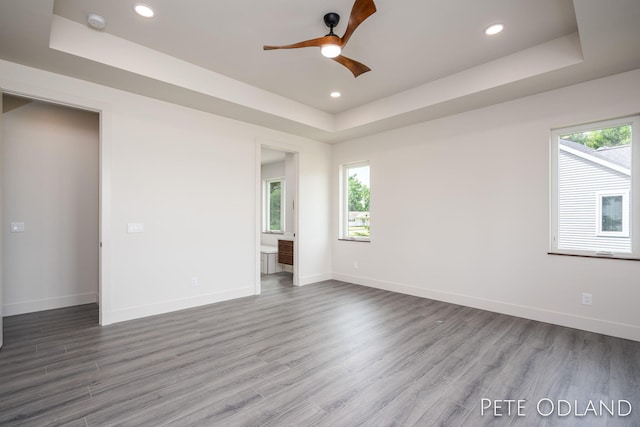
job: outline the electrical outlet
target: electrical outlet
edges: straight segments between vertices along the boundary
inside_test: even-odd
[[[590,293],[582,293],[582,304],[585,305],[592,305],[592,294]]]
[[[128,223],[127,226],[127,232],[130,233],[140,233],[144,232],[144,223]]]
[[[24,222],[12,222],[11,221],[10,228],[11,233],[21,233],[25,231],[25,226]]]
[[[354,269],[358,269],[359,268],[358,261],[354,261],[353,264]]]
[[[191,280],[191,286],[193,287],[197,287],[199,286],[199,282],[198,277],[192,277]]]

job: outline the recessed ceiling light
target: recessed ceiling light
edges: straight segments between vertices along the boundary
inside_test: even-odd
[[[505,27],[501,24],[494,24],[485,29],[485,34],[488,35],[495,35],[501,32],[504,28]]]
[[[339,98],[341,95],[341,93],[336,91],[333,92],[331,92],[330,95],[332,98]]]
[[[136,4],[134,7],[135,12],[141,16],[142,16],[146,18],[150,18],[154,16],[154,12],[152,8],[147,5],[143,4]]]

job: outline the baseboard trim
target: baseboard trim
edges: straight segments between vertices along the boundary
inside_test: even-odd
[[[224,301],[255,295],[255,288],[248,288],[237,289],[179,299],[152,304],[132,307],[103,313],[102,326],[111,324],[156,315],[163,314],[175,311],[197,307]]]
[[[97,303],[97,293],[85,293],[52,298],[46,298],[35,300],[4,304],[3,307],[3,316],[10,316],[60,308],[93,303]]]
[[[302,286],[328,280],[331,280],[333,276],[332,273],[319,273],[321,274],[317,274],[300,277],[299,282],[299,286]]]
[[[636,341],[640,341],[640,327],[633,325],[586,317],[500,301],[418,287],[406,284],[383,281],[341,273],[333,273],[333,279],[379,289],[430,299],[461,305],[538,321],[612,336]]]

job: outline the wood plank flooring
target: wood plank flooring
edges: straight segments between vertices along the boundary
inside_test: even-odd
[[[97,326],[97,306],[89,305],[4,318],[4,347],[0,352],[0,425],[51,426],[160,426],[308,426],[640,426],[640,343],[335,281],[329,281],[298,288],[291,286],[290,275],[280,274],[264,278],[262,295],[101,327]],[[482,399],[526,399],[523,418],[503,411],[500,418],[488,410],[481,414]],[[632,413],[625,417],[584,413],[587,404],[622,400],[632,403]],[[536,405],[543,398],[568,401],[573,412],[566,417],[538,415]]]

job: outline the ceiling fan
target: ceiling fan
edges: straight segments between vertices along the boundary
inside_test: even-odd
[[[282,46],[263,46],[263,50],[288,49],[308,47],[320,47],[323,55],[330,58],[348,68],[353,74],[356,77],[371,70],[368,66],[340,54],[357,27],[377,10],[373,0],[356,0],[352,8],[347,28],[343,36],[340,37],[333,33],[333,28],[339,23],[340,17],[337,13],[327,13],[324,17],[324,21],[330,30],[328,34],[322,37]]]

